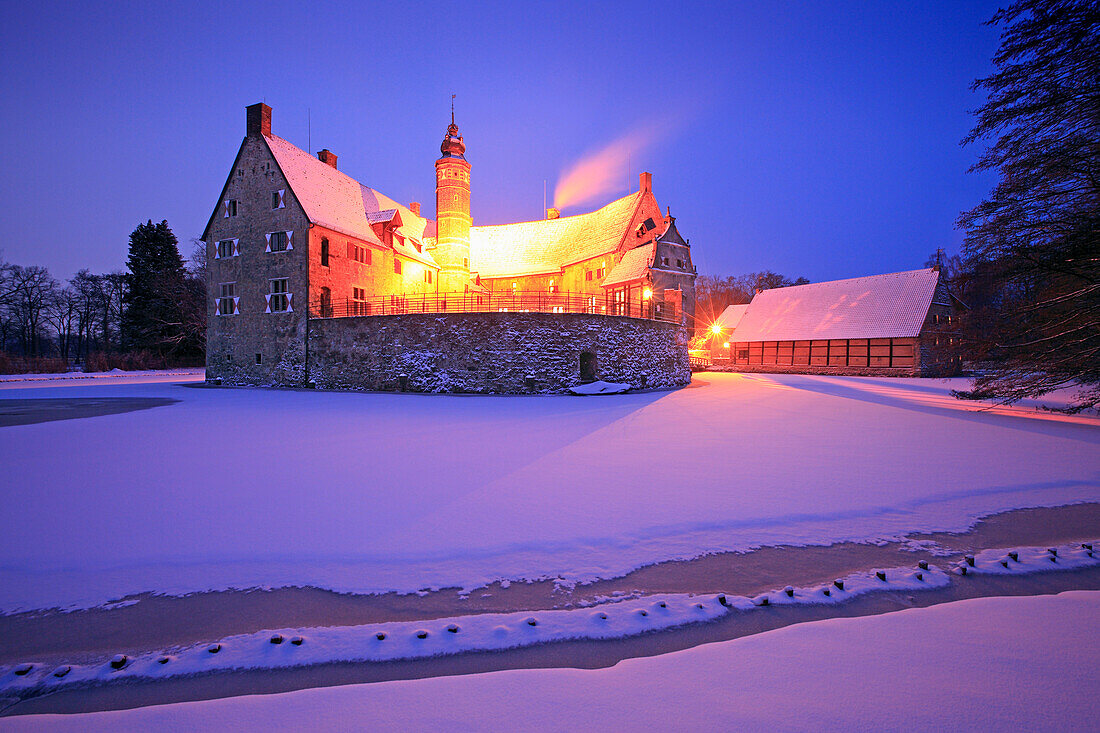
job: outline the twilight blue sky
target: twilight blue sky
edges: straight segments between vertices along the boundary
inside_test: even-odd
[[[168,219],[186,257],[212,210],[245,130],[245,105],[263,100],[273,107],[273,131],[305,149],[309,114],[312,153],[326,146],[340,156],[340,170],[401,201],[422,200],[429,215],[434,210],[434,161],[448,118],[452,92],[472,171],[473,220],[484,225],[541,217],[544,179],[550,192],[566,168],[635,129],[659,125],[664,132],[623,164],[618,188],[566,215],[597,207],[636,186],[639,170],[653,171],[656,197],[677,216],[700,273],[726,275],[764,269],[821,280],[916,268],[939,246],[956,253],[962,237],[953,227],[958,212],[978,202],[994,180],[966,172],[978,151],[958,147],[981,100],[967,85],[988,72],[998,30],[981,25],[996,10],[996,2],[686,2],[314,3],[193,0],[185,3],[0,2],[4,42],[0,46],[0,258],[20,264],[42,264],[63,279],[82,267],[105,272],[124,267],[128,234],[140,221]]]

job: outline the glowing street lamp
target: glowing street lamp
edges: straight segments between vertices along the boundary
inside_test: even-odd
[[[715,335],[720,335],[722,331],[722,327],[719,323],[714,323],[710,328],[711,332]]]

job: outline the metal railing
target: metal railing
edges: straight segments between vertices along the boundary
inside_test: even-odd
[[[652,298],[641,298],[640,292],[634,301],[615,301],[613,296],[573,293],[530,291],[479,293],[435,293],[380,296],[361,300],[349,299],[316,300],[310,303],[310,318],[337,318],[426,313],[531,312],[536,313],[581,313],[622,316],[679,323],[679,314]]]

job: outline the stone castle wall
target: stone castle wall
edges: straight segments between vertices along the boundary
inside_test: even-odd
[[[580,358],[586,353],[595,355],[595,377],[604,381],[629,383],[635,387],[668,388],[690,383],[686,329],[676,324],[630,318],[585,314],[491,313],[460,313],[452,314],[410,314],[309,320],[309,380],[322,389],[492,393],[559,392],[581,383]],[[288,348],[264,379],[257,380],[249,373],[214,362],[206,378],[228,384],[268,384],[276,386],[302,386],[305,351],[301,342]]]

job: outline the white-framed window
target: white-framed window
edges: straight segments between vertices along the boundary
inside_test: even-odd
[[[267,242],[266,252],[281,252],[293,249],[293,232],[287,231],[281,232],[271,232],[265,235]]]
[[[276,209],[285,208],[285,189],[284,189],[271,192],[271,209]]]
[[[365,288],[353,287],[352,314],[357,316],[370,315],[370,304],[365,302],[366,298],[366,292]]]
[[[227,239],[216,242],[215,253],[215,259],[227,258],[240,255],[239,248],[239,239]]]
[[[239,314],[239,296],[236,295],[236,282],[219,283],[219,294],[216,304],[216,313],[220,316],[227,316]]]
[[[293,310],[292,305],[292,295],[288,290],[288,278],[276,278],[269,280],[270,288],[269,292],[266,296],[268,313],[283,312],[289,312]]]
[[[234,199],[228,199],[224,201],[223,218],[233,217],[237,216],[238,210],[238,201]]]

